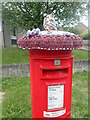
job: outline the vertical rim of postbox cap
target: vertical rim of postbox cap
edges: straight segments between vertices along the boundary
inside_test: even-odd
[[[83,45],[83,39],[76,35],[68,34],[70,35],[48,35],[50,36],[42,35],[38,35],[30,37],[29,36],[25,36],[18,39],[18,44],[19,48],[22,48],[28,50],[34,50],[38,49],[42,50],[40,49],[47,50],[75,50],[80,48],[83,47],[84,43]]]

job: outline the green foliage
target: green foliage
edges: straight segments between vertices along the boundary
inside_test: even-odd
[[[88,30],[87,30],[82,33],[78,35],[85,40],[88,40]]]
[[[72,24],[77,23],[80,19],[80,15],[84,15],[86,10],[87,10],[87,8],[85,4],[86,3],[74,2],[49,2],[51,3],[45,2],[9,2],[7,3],[3,3],[2,11],[3,19],[6,19],[8,24],[10,24],[10,25],[15,27],[16,28],[20,27],[24,29],[30,29],[38,27],[42,30],[43,28],[43,15],[45,12],[49,14],[50,13],[54,10],[56,20],[58,23],[58,28],[62,26],[62,27],[64,26],[68,26]]]
[[[63,29],[65,30],[65,31],[73,33],[77,35],[81,32],[76,28],[74,27],[67,27]]]

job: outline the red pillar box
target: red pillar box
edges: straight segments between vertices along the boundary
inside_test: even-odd
[[[59,32],[59,35],[53,34],[52,36],[51,32],[49,35],[45,34],[41,34],[37,36],[33,36],[31,37],[25,36],[19,39],[18,42],[19,47],[22,48],[29,50],[30,66],[30,71],[31,93],[31,98],[32,114],[32,118],[70,118],[71,116],[71,102],[72,84],[72,80],[73,56],[72,51],[73,49],[77,49],[83,46],[83,43],[81,38],[73,34],[69,33],[67,34]]]

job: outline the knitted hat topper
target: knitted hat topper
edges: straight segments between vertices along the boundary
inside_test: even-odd
[[[27,34],[24,36],[18,39],[18,44],[19,48],[28,49],[26,50],[33,49],[37,49],[52,50],[70,50],[77,49],[83,46],[83,42],[82,38],[81,38],[73,33],[68,32],[64,31],[58,31],[56,26],[56,22],[54,18],[54,13],[52,13],[48,15],[46,13],[43,15],[44,17],[43,25],[45,30],[44,31],[40,31],[40,29],[39,28],[31,30],[28,30]]]

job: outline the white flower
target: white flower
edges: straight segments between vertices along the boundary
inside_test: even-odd
[[[30,35],[31,35],[32,32],[29,30],[28,29],[27,36]]]

